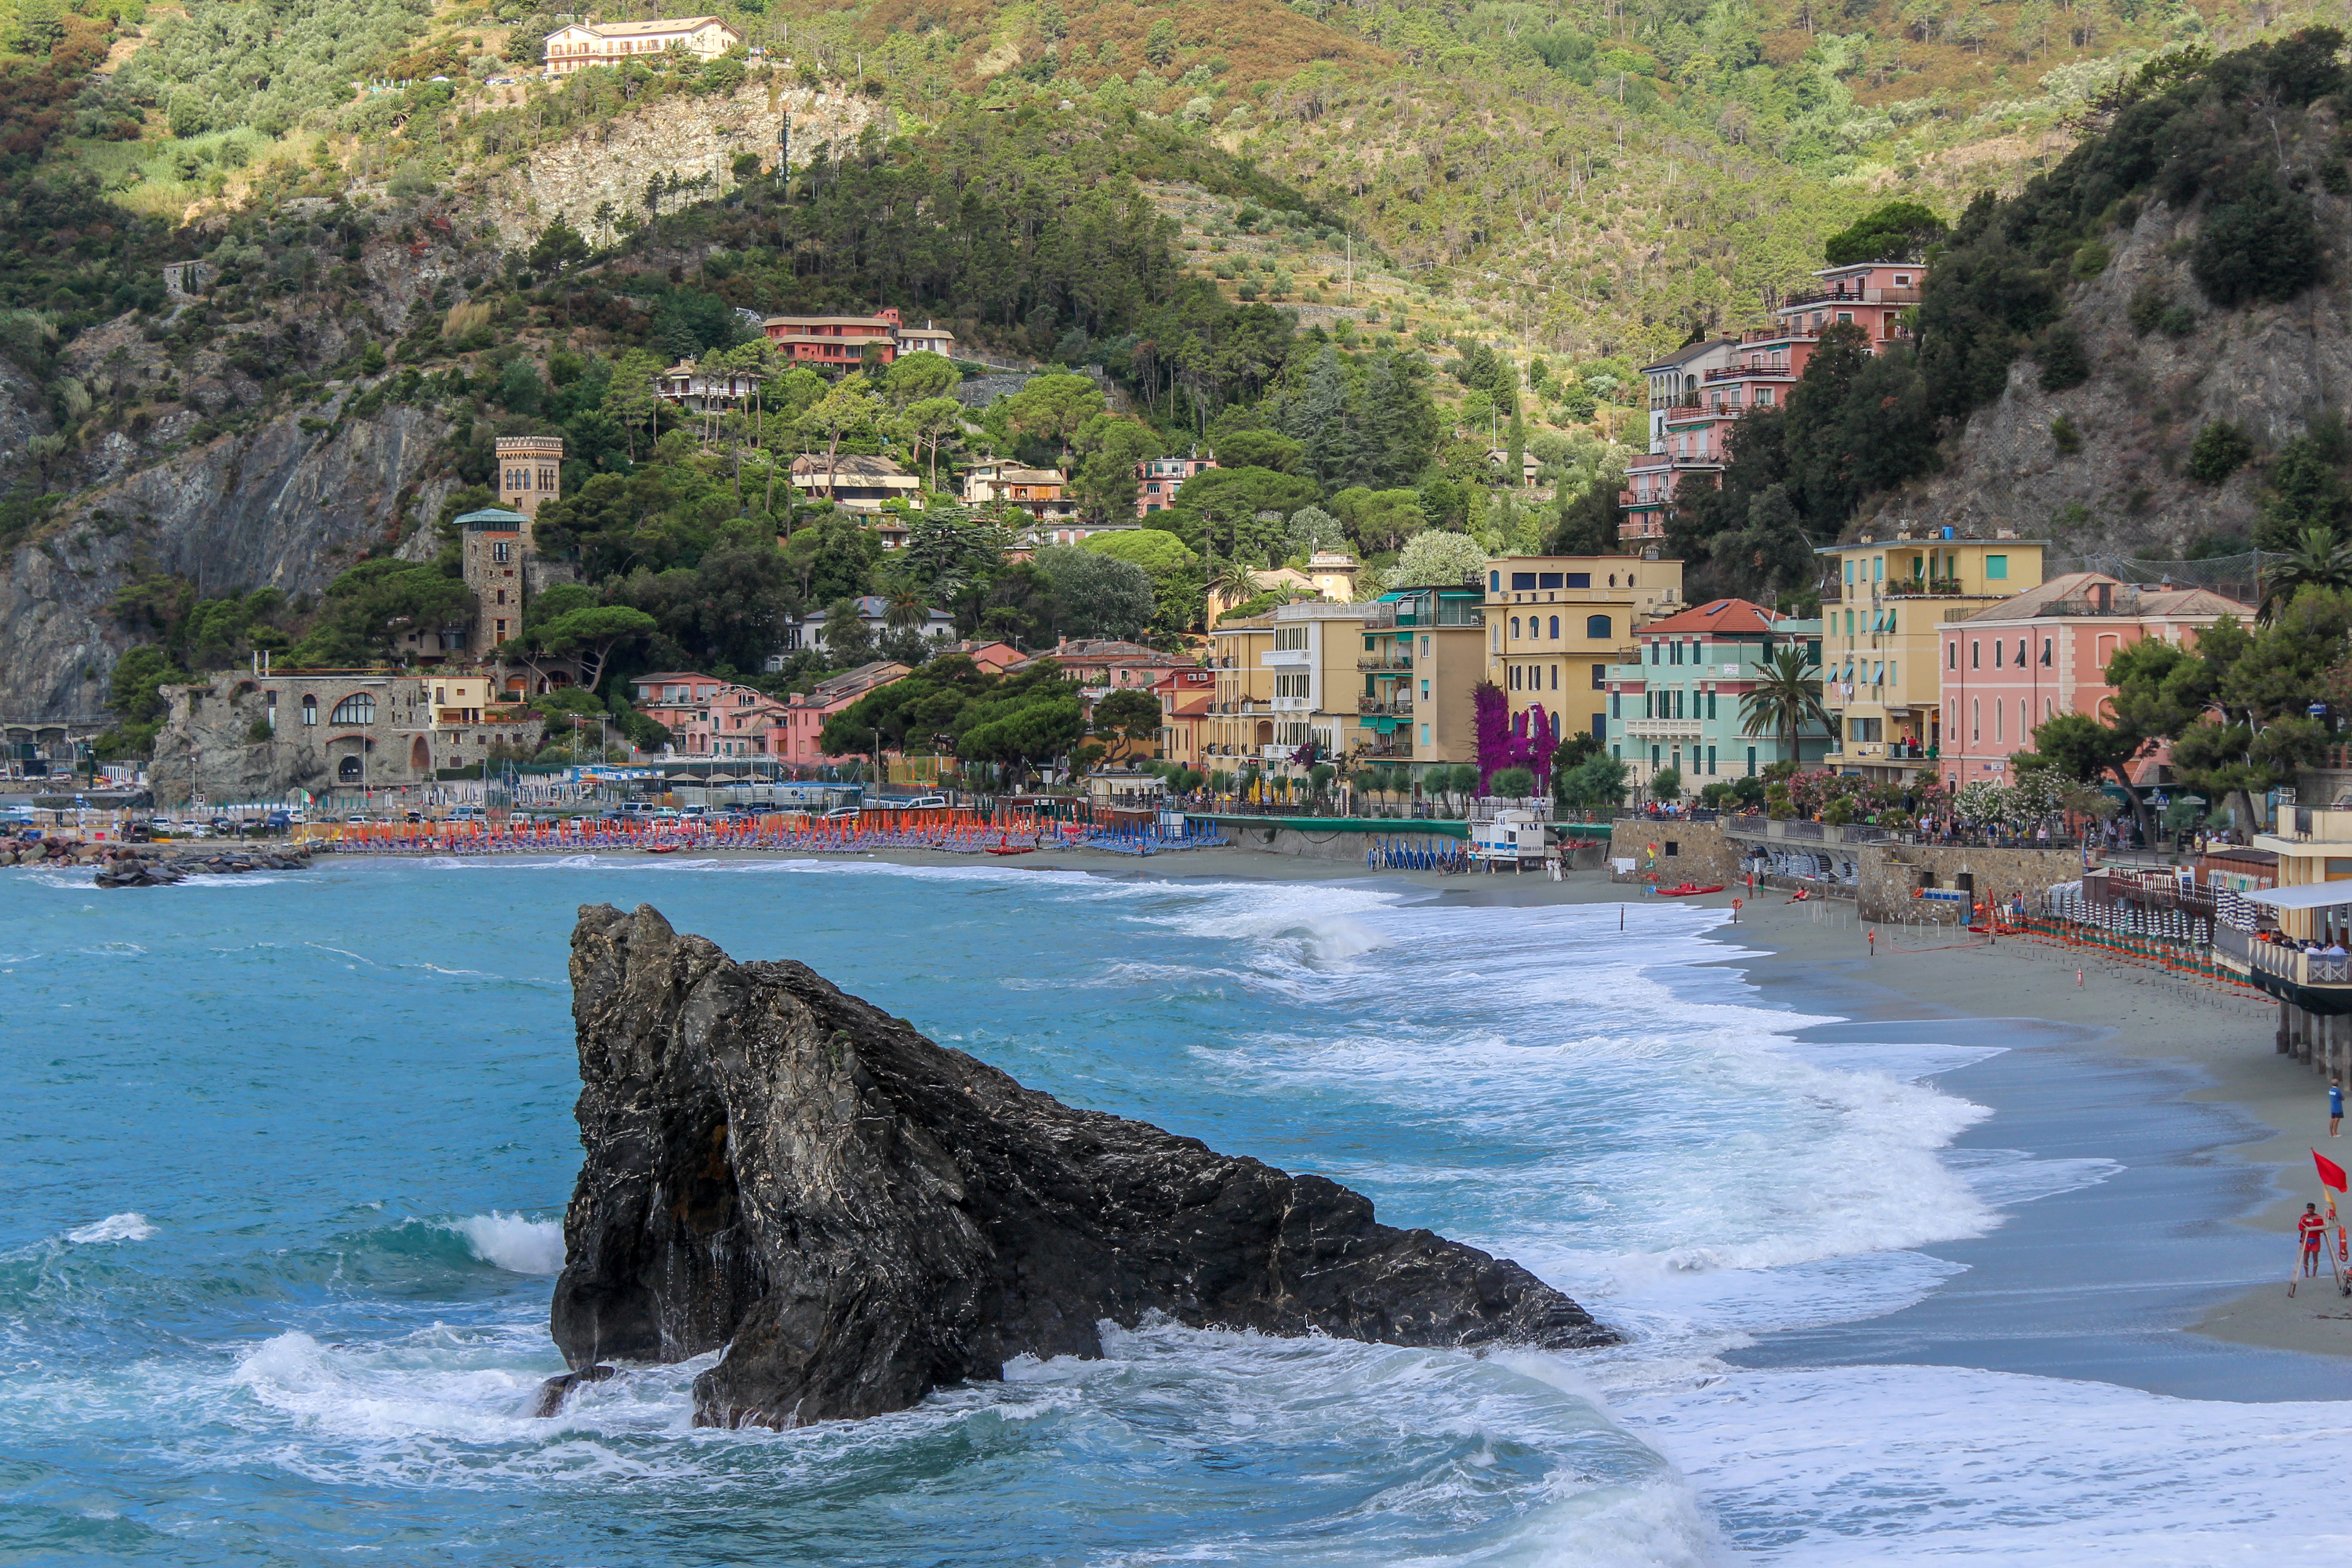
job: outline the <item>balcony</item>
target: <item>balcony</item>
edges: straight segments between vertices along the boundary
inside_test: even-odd
[[[1359,671],[1369,673],[1407,673],[1413,668],[1412,656],[1389,654],[1385,655],[1368,655],[1358,658],[1356,667]]]
[[[1920,303],[1921,292],[1917,287],[1874,289],[1855,287],[1815,291],[1790,296],[1782,303],[1780,310],[1792,310],[1820,305],[1849,305],[1853,304],[1906,306]]]
[[[1703,721],[1696,719],[1669,719],[1645,718],[1624,720],[1625,731],[1629,738],[1645,740],[1700,739],[1703,734]]]
[[[1413,701],[1408,697],[1384,701],[1376,697],[1360,696],[1357,701],[1357,710],[1360,715],[1373,716],[1410,717],[1413,711]]]
[[[2308,953],[2296,947],[2263,940],[2252,940],[2248,944],[2251,969],[2299,986],[2331,986],[2352,985],[2352,957],[2327,958]]]
[[[1360,755],[1376,759],[1393,758],[1410,758],[1412,753],[1412,745],[1409,738],[1402,734],[1380,738],[1361,748]]]
[[[1784,364],[1760,364],[1752,363],[1743,366],[1734,366],[1707,370],[1703,379],[1709,382],[1763,377],[1796,378],[1798,373],[1794,368]]]

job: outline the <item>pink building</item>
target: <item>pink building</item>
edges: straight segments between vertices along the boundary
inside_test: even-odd
[[[1952,788],[1977,782],[2011,783],[2011,755],[2032,750],[2032,729],[2058,713],[2109,713],[2113,689],[2105,679],[2105,666],[2118,651],[2149,637],[2192,647],[2199,632],[2225,614],[2251,621],[2251,607],[2202,589],[2145,588],[2093,572],[2062,575],[1965,619],[1940,626],[1941,747],[1944,781]],[[2160,784],[2166,758],[2160,752],[2136,764],[2135,783]]]
[[[792,694],[781,722],[768,730],[769,754],[795,766],[820,766],[844,760],[824,752],[819,739],[825,720],[852,705],[867,693],[898,680],[909,673],[908,666],[893,661],[876,661],[845,672],[818,684],[811,692]]]
[[[637,678],[633,683],[636,708],[677,734],[707,707],[726,682],[717,678],[690,672],[658,672]]]
[[[753,688],[728,684],[719,689],[707,706],[688,715],[680,724],[672,725],[674,752],[691,757],[750,757],[774,754],[771,733],[785,721],[787,704]]]
[[[1774,326],[1684,348],[1643,370],[1651,386],[1651,450],[1631,460],[1620,503],[1627,514],[1619,526],[1621,541],[1662,540],[1679,489],[1687,482],[1713,485],[1726,459],[1729,434],[1745,413],[1780,406],[1802,373],[1825,326],[1847,322],[1862,328],[1874,354],[1910,338],[1902,314],[1919,300],[1926,268],[1916,262],[1872,262],[1821,269],[1817,287],[1796,293],[1776,308]]]
[[[1138,492],[1135,513],[1139,519],[1169,507],[1184,481],[1196,474],[1218,466],[1213,458],[1184,457],[1143,460],[1137,465]]]

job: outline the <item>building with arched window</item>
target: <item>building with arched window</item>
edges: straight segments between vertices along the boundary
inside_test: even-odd
[[[168,710],[149,773],[159,806],[184,806],[194,794],[215,800],[278,798],[295,789],[308,790],[338,809],[383,804],[373,791],[430,784],[440,772],[480,763],[495,744],[536,751],[542,725],[537,718],[494,705],[491,676],[388,670],[222,672],[197,682],[165,689]]]
[[[1501,557],[1488,562],[1485,586],[1486,679],[1506,692],[1515,724],[1540,709],[1547,728],[1559,735],[1577,731],[1605,739],[1608,731],[1607,672],[1612,665],[1633,658],[1638,628],[1681,608],[1682,562],[1609,555]]]

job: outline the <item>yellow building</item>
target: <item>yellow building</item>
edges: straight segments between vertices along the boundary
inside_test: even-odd
[[[1410,761],[1416,777],[1432,767],[1475,762],[1475,734],[1473,691],[1486,672],[1484,597],[1474,586],[1398,589],[1368,606],[1358,669],[1363,679],[1358,711],[1382,747],[1379,761]]]
[[[1273,672],[1260,657],[1273,643],[1273,618],[1269,615],[1223,620],[1213,626],[1209,635],[1209,666],[1215,673],[1214,695],[1200,731],[1203,754],[1200,766],[1205,771],[1234,772],[1274,744]]]
[[[1837,588],[1823,603],[1822,699],[1832,717],[1832,742],[1824,766],[1881,781],[1905,783],[1924,772],[1932,774],[1941,753],[1940,626],[1965,618],[2042,582],[2044,544],[2001,530],[1991,538],[1864,534],[1856,543],[1825,547],[1817,552],[1836,562]]]
[[[1413,754],[1411,734],[1399,731],[1392,714],[1366,710],[1362,647],[1369,621],[1383,631],[1395,626],[1394,605],[1309,602],[1277,606],[1269,616],[1222,622],[1210,634],[1218,689],[1204,731],[1212,760],[1202,765],[1231,771],[1255,762],[1268,774],[1297,777],[1305,772],[1293,759],[1301,747],[1313,744],[1320,760],[1340,766],[1407,760]]]
[[[1504,556],[1488,562],[1485,599],[1486,660],[1483,675],[1506,692],[1513,718],[1539,707],[1560,732],[1581,731],[1607,740],[1608,667],[1635,657],[1635,631],[1649,621],[1683,609],[1683,563],[1648,556]]]

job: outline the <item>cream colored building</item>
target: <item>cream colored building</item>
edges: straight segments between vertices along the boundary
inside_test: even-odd
[[[1307,602],[1278,606],[1270,615],[1223,622],[1211,632],[1212,665],[1216,676],[1216,695],[1203,726],[1204,766],[1234,771],[1255,763],[1266,774],[1296,776],[1305,771],[1292,761],[1300,747],[1314,743],[1320,760],[1335,764],[1409,758],[1410,744],[1402,736],[1383,735],[1360,707],[1362,640],[1368,626],[1393,627],[1394,605]]]
[[[1855,543],[1824,547],[1817,552],[1835,563],[1836,588],[1823,598],[1822,698],[1833,722],[1825,767],[1896,784],[1937,772],[1942,750],[1942,649],[1944,623],[1967,619],[2042,583],[2044,543],[2000,531],[1990,538],[1865,534]]]
[[[701,16],[669,19],[571,24],[545,36],[546,74],[556,79],[590,67],[617,65],[632,58],[658,56],[674,49],[704,60],[719,58],[744,41],[739,30],[715,16]]]
[[[1276,741],[1272,704],[1273,671],[1261,658],[1274,642],[1273,618],[1270,615],[1234,618],[1214,623],[1209,634],[1209,666],[1215,673],[1214,695],[1201,728],[1203,771],[1234,772]]]
[[[1635,658],[1638,627],[1683,608],[1683,562],[1674,560],[1620,555],[1498,557],[1488,563],[1485,600],[1486,678],[1506,692],[1513,719],[1539,708],[1561,735],[1579,731],[1607,741],[1609,667]]]

